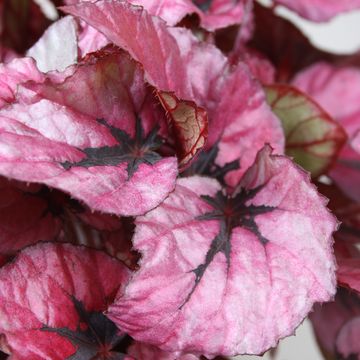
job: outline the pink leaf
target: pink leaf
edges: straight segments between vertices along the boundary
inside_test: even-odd
[[[240,168],[228,173],[225,178],[226,183],[231,186],[235,186],[244,173],[251,165],[255,159],[257,153],[265,144],[269,144],[275,149],[276,153],[283,153],[284,149],[284,136],[280,121],[271,110],[266,101],[265,94],[259,83],[253,79],[247,66],[240,63],[228,78],[223,89],[223,96],[217,108],[213,119],[219,122],[223,121],[227,125],[222,133],[218,144],[219,152],[216,158],[215,163],[220,166],[224,166],[229,163],[240,160]],[[246,99],[246,101],[239,101],[240,98]]]
[[[87,2],[62,8],[64,11],[79,17],[103,33],[112,41],[129,52],[133,58],[141,63],[144,69],[146,79],[150,84],[163,91],[173,92],[177,98],[185,100],[192,100],[207,111],[209,118],[209,134],[206,148],[210,148],[219,138],[230,121],[234,121],[234,107],[245,108],[248,103],[257,103],[258,99],[251,98],[256,89],[260,95],[261,91],[259,86],[251,77],[250,73],[242,65],[240,70],[232,68],[223,54],[213,46],[199,41],[186,29],[168,27],[161,19],[151,16],[144,10],[138,7],[132,6],[125,2],[109,2],[99,1],[95,3]],[[234,102],[235,95],[232,93],[236,90],[237,95],[236,102]],[[238,101],[239,97],[247,99],[243,102]],[[239,78],[246,83],[236,82]],[[130,29],[137,29],[136,34]],[[227,96],[232,96],[230,101]],[[250,93],[246,92],[250,88]],[[151,52],[152,56],[148,56]]]
[[[323,22],[329,20],[335,16],[341,13],[353,10],[360,8],[360,0],[343,0],[339,1],[319,0],[275,0],[275,4],[283,5],[294,11],[303,17],[310,20],[317,22]]]
[[[142,214],[156,206],[173,190],[177,173],[177,161],[175,157],[162,157],[159,152],[162,142],[157,133],[156,120],[151,109],[144,108],[149,92],[143,80],[142,73],[134,62],[125,55],[110,49],[99,54],[90,56],[87,62],[73,69],[70,75],[61,82],[49,78],[43,84],[27,83],[21,94],[21,101],[5,108],[0,113],[0,174],[23,181],[39,182],[62,190],[83,201],[92,209],[110,213],[125,215],[135,215]]]
[[[0,309],[2,315],[0,321],[0,332],[5,335],[12,354],[17,359],[29,359],[50,358],[54,360],[59,360],[75,358],[90,358],[103,354],[105,360],[115,354],[111,352],[112,346],[118,338],[118,332],[114,324],[102,314],[112,300],[114,293],[128,281],[129,271],[119,262],[100,252],[70,245],[41,244],[22,251],[14,261],[1,268],[0,273]],[[106,326],[109,331],[105,336],[101,332],[102,326]]]
[[[158,207],[136,221],[137,225],[133,241],[135,249],[141,252],[140,270],[135,273],[124,294],[119,294],[115,302],[109,309],[109,316],[122,329],[138,340],[151,343],[167,351],[184,351],[207,356],[244,354],[259,354],[276,344],[279,339],[292,333],[310,310],[314,302],[330,300],[335,291],[334,258],[332,252],[332,233],[336,228],[336,221],[326,208],[324,199],[320,198],[305,173],[285,157],[271,155],[268,147],[259,153],[254,165],[247,171],[233,195],[228,195],[216,181],[207,178],[195,177],[180,179],[174,192]]]

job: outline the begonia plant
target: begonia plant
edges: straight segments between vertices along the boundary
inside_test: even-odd
[[[316,49],[294,25],[275,14],[276,6],[283,5],[316,23],[360,7],[358,0],[274,0],[271,8],[250,0],[48,0],[0,0],[0,359],[21,360],[167,360],[226,359],[241,354],[260,355],[277,346],[281,339],[291,336],[308,315],[325,358],[335,360],[360,360],[360,55],[339,56]],[[57,9],[58,19],[49,19],[44,7]]]

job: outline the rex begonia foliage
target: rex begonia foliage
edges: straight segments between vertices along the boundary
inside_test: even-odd
[[[177,173],[177,159],[173,156],[162,156],[159,152],[163,143],[149,101],[148,96],[152,92],[145,86],[140,69],[125,55],[110,52],[95,57],[77,68],[74,74],[60,83],[53,82],[49,79],[43,83],[27,83],[28,89],[18,101],[1,110],[2,149],[0,157],[0,174],[24,181],[41,182],[68,192],[94,209],[124,215],[135,215],[143,213],[158,205],[174,187]],[[84,91],[72,93],[77,85],[81,83]],[[26,155],[31,144],[35,145],[36,151]],[[116,67],[116,72],[108,71]],[[102,89],[106,83],[106,92]]]
[[[193,360],[241,354],[262,354],[294,331],[310,312],[319,345],[327,357],[345,360],[359,359],[360,225],[359,165],[360,161],[359,56],[336,56],[316,49],[294,25],[274,14],[275,6],[266,8],[251,0],[156,0],[49,0],[41,2],[30,0],[0,0],[0,223],[0,358],[40,360],[58,359]],[[358,6],[357,1],[307,1],[273,0],[273,5],[285,5],[311,20],[322,21]],[[58,19],[50,20],[43,5],[58,6]]]
[[[95,3],[87,2],[62,8],[67,12],[80,17],[103,33],[117,45],[127,50],[137,60],[142,63],[146,79],[157,88],[173,91],[175,95],[183,99],[193,99],[208,112],[209,122],[207,149],[216,143],[219,149],[216,163],[221,166],[236,160],[240,161],[240,170],[228,175],[229,185],[234,185],[253,161],[257,153],[265,143],[270,143],[279,153],[283,152],[284,139],[279,121],[267,105],[265,95],[258,83],[253,79],[247,66],[242,63],[234,67],[229,62],[215,47],[198,41],[186,29],[170,28],[161,19],[150,16],[141,8],[132,6],[122,1],[110,2],[100,1]],[[130,28],[139,27],[136,34],[130,34]],[[147,54],[155,51],[154,58],[148,57]],[[172,59],[162,56],[165,50]],[[247,98],[246,102],[237,100],[243,96]]]
[[[232,195],[228,194],[216,180],[199,177],[189,177],[178,181],[176,189],[160,206],[137,219],[134,240],[134,248],[142,253],[139,270],[132,278],[124,293],[120,293],[108,311],[108,316],[122,329],[138,340],[151,343],[169,351],[179,350],[212,356],[219,354],[232,355],[243,353],[261,353],[277,343],[278,339],[290,334],[316,301],[328,301],[334,293],[335,278],[319,275],[334,270],[334,262],[330,250],[332,242],[331,235],[336,225],[335,219],[324,207],[324,199],[320,198],[305,173],[284,157],[271,155],[268,146],[259,153],[255,163],[245,174]],[[161,285],[164,281],[169,285],[165,287]],[[282,181],[286,175],[287,183]]]

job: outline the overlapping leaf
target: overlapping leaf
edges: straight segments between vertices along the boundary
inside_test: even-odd
[[[64,11],[79,17],[103,33],[113,42],[130,53],[133,58],[142,64],[146,79],[151,85],[163,91],[173,92],[176,97],[180,99],[194,101],[208,112],[211,125],[208,144],[210,146],[215,142],[225,127],[225,122],[218,119],[213,119],[213,112],[222,96],[222,91],[226,75],[229,71],[229,65],[226,59],[219,50],[209,44],[199,43],[187,29],[169,28],[161,19],[150,16],[146,11],[125,2],[110,2],[100,1],[95,3],[88,2],[71,6],[63,7]],[[152,56],[148,56],[151,52]]]
[[[257,151],[267,142],[271,143],[276,149],[282,149],[283,139],[278,121],[266,105],[261,88],[251,76],[245,65],[232,68],[225,57],[214,46],[197,41],[187,29],[170,28],[160,19],[149,15],[145,10],[132,6],[125,2],[108,2],[101,1],[94,3],[87,2],[63,8],[65,11],[79,17],[102,32],[112,41],[119,46],[125,49],[137,60],[142,64],[147,80],[153,85],[163,90],[172,91],[177,98],[193,100],[207,111],[209,119],[209,133],[206,148],[210,149],[220,138],[226,128],[228,132],[236,133],[235,137],[232,133],[227,141],[235,152],[223,152],[220,148],[221,158],[217,164],[230,162],[242,154],[241,172],[242,174],[254,159]],[[250,135],[249,127],[260,129],[260,125],[266,129],[259,137],[254,147],[254,137],[243,137],[243,132]],[[195,122],[197,131],[191,134],[191,138],[201,142],[203,138],[197,138],[199,126]],[[245,113],[254,111],[258,105],[258,113],[250,117],[246,117]],[[231,130],[226,127],[234,123],[235,129]],[[129,32],[131,28],[137,29],[135,33]],[[146,55],[152,53],[151,57]]]
[[[3,334],[14,358],[19,359],[35,359],[50,358],[54,360],[73,359],[88,359],[96,357],[104,359],[126,359],[125,356],[111,352],[121,338],[114,324],[102,314],[112,300],[114,293],[128,281],[129,271],[119,262],[100,252],[70,245],[43,244],[31,247],[21,252],[13,262],[2,267],[0,271],[0,310],[1,314],[0,325],[0,333]]]
[[[25,181],[40,182],[62,190],[83,201],[96,210],[125,215],[135,215],[143,213],[156,206],[164,199],[173,188],[177,174],[177,162],[175,157],[163,157],[157,152],[163,143],[157,135],[157,116],[151,109],[151,103],[146,101],[149,91],[144,82],[141,71],[135,63],[122,53],[110,49],[91,57],[81,66],[72,70],[73,74],[61,82],[49,78],[43,83],[27,83],[22,92],[20,101],[1,110],[0,117],[1,138],[0,143],[0,171],[3,175]]]
[[[325,173],[334,163],[342,147],[345,143],[347,139],[346,133],[339,124],[335,121],[314,101],[308,96],[295,88],[285,85],[271,85],[266,87],[267,98],[270,105],[282,123],[285,134],[286,148],[286,153],[305,169],[311,172],[312,176],[315,177]]]
[[[326,301],[334,294],[335,278],[331,235],[337,224],[325,207],[325,201],[318,195],[305,174],[285,157],[271,155],[268,147],[258,154],[256,162],[247,172],[233,195],[228,195],[215,180],[199,177],[192,177],[179,180],[175,191],[158,207],[136,220],[137,226],[133,242],[135,249],[142,253],[140,269],[133,277],[124,294],[120,294],[109,310],[110,318],[137,340],[148,342],[168,351],[184,351],[211,356],[219,354],[230,355],[245,353],[258,354],[275,345],[280,338],[290,334],[306,315],[315,301]]]

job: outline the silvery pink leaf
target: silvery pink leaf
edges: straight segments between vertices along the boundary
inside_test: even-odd
[[[216,110],[214,117],[219,123],[222,119],[227,125],[218,142],[219,151],[215,161],[216,164],[222,167],[234,161],[239,161],[239,169],[231,171],[225,176],[226,183],[231,186],[235,186],[245,172],[253,162],[258,151],[266,144],[270,144],[274,149],[276,153],[283,153],[284,149],[284,134],[279,120],[271,110],[266,101],[265,94],[258,82],[253,79],[247,66],[240,63],[227,80],[224,86],[222,98]],[[246,101],[239,101],[239,99],[246,99]]]
[[[183,351],[212,357],[219,354],[228,356],[238,354],[260,354],[277,343],[280,338],[290,335],[311,309],[314,302],[329,300],[335,293],[335,264],[332,252],[332,233],[337,227],[335,219],[325,207],[326,201],[318,195],[307,174],[285,157],[271,155],[270,147],[265,147],[258,155],[254,165],[246,172],[234,193],[229,196],[217,181],[202,177],[191,177],[178,180],[176,188],[160,206],[136,220],[134,248],[142,254],[139,271],[134,274],[124,293],[119,294],[113,305],[109,309],[108,315],[119,327],[137,340],[150,343],[168,351]]]
[[[297,74],[292,83],[301,90],[313,97],[329,114],[339,121],[351,137],[360,128],[360,124],[358,120],[360,116],[360,106],[357,101],[360,96],[360,70],[354,67],[337,67],[325,62],[318,62]],[[344,106],[339,106],[339,103],[344,104]]]
[[[339,1],[327,0],[274,0],[275,4],[283,5],[294,11],[301,16],[307,19],[317,22],[322,22],[330,20],[333,17],[342,13],[360,8],[360,0],[343,0]]]
[[[156,120],[151,118],[152,112],[147,110],[143,115],[145,100],[150,91],[146,86],[138,66],[125,55],[111,50],[90,56],[84,65],[73,68],[73,74],[61,82],[54,81],[50,77],[43,84],[27,83],[21,95],[22,100],[2,109],[0,115],[0,174],[23,181],[39,182],[62,190],[83,201],[92,209],[122,215],[135,215],[142,214],[156,206],[173,190],[177,173],[177,161],[175,157],[162,157],[158,151],[162,144],[161,138],[157,135]]]
[[[76,21],[71,16],[67,16],[57,21],[49,27],[38,41],[27,51],[26,55],[35,59],[38,67],[40,71],[45,72],[55,70],[62,71],[67,67],[77,62],[78,58],[77,29]]]
[[[0,271],[0,308],[1,314],[0,331],[5,337],[12,354],[17,359],[41,359],[45,358],[54,360],[73,359],[88,359],[96,357],[107,359],[120,358],[129,360],[132,358],[111,352],[121,338],[116,327],[103,313],[112,301],[115,292],[122,288],[128,280],[130,273],[123,264],[101,252],[67,244],[41,244],[23,250],[12,262],[2,267]]]

